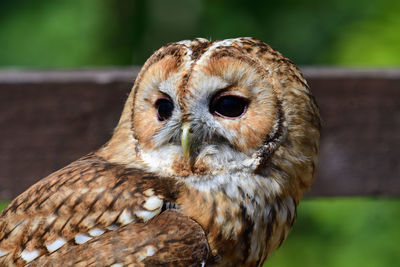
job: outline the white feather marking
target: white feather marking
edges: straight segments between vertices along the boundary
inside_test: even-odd
[[[113,231],[119,228],[119,226],[115,224],[112,224],[107,227],[107,228],[109,231]]]
[[[102,235],[105,231],[105,230],[98,228],[92,228],[89,232],[89,233],[92,237],[96,237]]]
[[[9,251],[6,251],[0,250],[0,257],[1,257],[5,256],[9,254]]]
[[[125,265],[118,263],[114,264],[109,267],[122,267]]]
[[[75,243],[77,244],[81,244],[85,243],[93,238],[85,234],[82,234],[78,233],[75,237]]]
[[[222,40],[218,42],[216,42],[217,47],[222,46],[229,46],[234,42],[240,39],[224,39],[226,40]]]
[[[26,249],[22,251],[21,256],[22,259],[29,263],[30,262],[37,258],[40,255],[39,250],[28,251],[27,249]]]
[[[132,216],[131,212],[126,209],[124,209],[122,213],[120,215],[118,219],[118,220],[122,225],[126,225],[131,223],[135,221],[134,217]]]
[[[191,46],[189,45],[193,43],[193,41],[191,40],[180,40],[182,41],[178,41],[177,44],[181,44],[187,46]]]
[[[62,246],[66,244],[67,241],[63,238],[58,238],[58,239],[51,243],[47,245],[46,246],[47,250],[51,253],[57,250],[62,247]]]
[[[147,256],[153,256],[154,255],[156,251],[154,247],[153,246],[149,246],[148,248],[147,246]]]
[[[220,214],[219,214],[216,219],[216,222],[220,225],[224,223],[225,221],[225,216],[224,216]]]
[[[154,196],[147,199],[144,205],[144,208],[148,210],[153,211],[162,207],[163,203],[163,202],[158,196]]]
[[[57,220],[57,216],[53,214],[49,215],[46,219],[47,224],[50,224],[48,225],[52,224],[52,223],[56,218]]]
[[[153,256],[156,252],[156,251],[154,246],[147,246],[145,251],[142,250],[139,255],[137,261],[139,262],[148,257]]]
[[[155,212],[151,211],[139,210],[141,211],[136,211],[135,213],[137,217],[141,218],[144,222],[146,222],[151,219],[156,215],[158,214],[158,211]]]
[[[140,262],[147,257],[145,254],[140,254],[137,259],[138,262]]]
[[[81,188],[80,191],[81,194],[84,194],[88,192],[90,190],[87,188]]]
[[[101,188],[97,188],[93,190],[94,192],[99,193],[103,193],[101,192],[105,191],[105,187],[99,187]]]

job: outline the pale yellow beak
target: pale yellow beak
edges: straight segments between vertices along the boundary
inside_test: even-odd
[[[181,140],[181,145],[183,153],[186,159],[189,159],[190,154],[190,150],[193,139],[193,134],[191,131],[191,127],[189,123],[184,123],[181,128],[182,129]]]

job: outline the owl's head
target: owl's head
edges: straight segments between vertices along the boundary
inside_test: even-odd
[[[282,172],[287,179],[292,176],[304,176],[303,180],[309,183],[313,175],[318,148],[319,132],[319,118],[318,109],[305,81],[299,71],[290,61],[261,41],[250,38],[239,38],[213,42],[203,39],[199,39],[168,44],[157,51],[147,60],[136,80],[113,138],[109,143],[109,151],[116,149],[118,161],[135,167],[139,165],[159,174],[181,177],[193,176],[204,177],[240,171],[252,172],[265,176],[269,175],[283,176],[276,173]]]

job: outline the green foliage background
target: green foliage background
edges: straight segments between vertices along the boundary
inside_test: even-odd
[[[400,262],[400,249],[399,245],[400,237],[400,204],[399,200],[383,199],[347,198],[331,198],[323,199],[304,200],[298,207],[298,218],[291,232],[281,248],[276,251],[266,263],[264,267],[290,267],[294,266],[321,267],[369,267],[398,266]]]
[[[328,0],[324,1],[310,0],[274,0],[268,1],[256,0],[252,1],[234,0],[111,0],[34,0],[1,0],[0,5],[0,66],[47,67],[69,67],[143,64],[144,60],[155,50],[165,43],[185,39],[204,37],[214,40],[242,36],[254,36],[272,45],[299,65],[310,64],[347,65],[354,66],[394,66],[400,63],[400,15],[400,0],[363,1],[359,0]]]
[[[152,52],[168,42],[199,37],[204,37],[214,40],[242,36],[252,36],[267,42],[299,65],[331,65],[385,67],[400,66],[400,0],[365,1],[359,0],[301,0],[242,1],[236,0],[63,0],[54,1],[50,0],[1,0],[0,5],[0,67],[37,68],[63,68],[141,65]],[[400,264],[400,201],[391,199],[330,198],[306,200],[299,205],[298,218],[288,239],[278,251],[272,255],[265,265],[282,267],[291,266],[392,267]],[[0,209],[4,208],[4,204],[0,203]]]

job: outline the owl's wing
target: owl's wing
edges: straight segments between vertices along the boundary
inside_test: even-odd
[[[206,262],[208,253],[208,246],[205,234],[200,225],[189,218],[174,210],[167,210],[154,218],[148,224],[140,223],[130,224],[115,231],[106,233],[101,237],[87,242],[79,246],[67,246],[46,257],[41,257],[28,266],[127,266],[132,263],[136,266],[200,266]]]
[[[161,178],[138,169],[133,169],[107,162],[92,154],[52,174],[31,187],[13,201],[0,215],[0,266],[20,266],[28,263],[39,266],[45,264],[57,266],[54,261],[64,259],[67,263],[79,259],[82,265],[107,266],[109,262],[117,263],[134,262],[140,263],[182,261],[195,262],[197,258],[208,257],[203,251],[207,243],[202,229],[197,223],[175,211],[162,212],[164,204],[175,201],[182,187],[171,178]],[[192,252],[191,257],[183,250],[186,245]],[[191,242],[195,243],[196,238],[199,246],[194,249]],[[174,233],[179,227],[178,236]],[[112,261],[113,255],[117,261]]]

